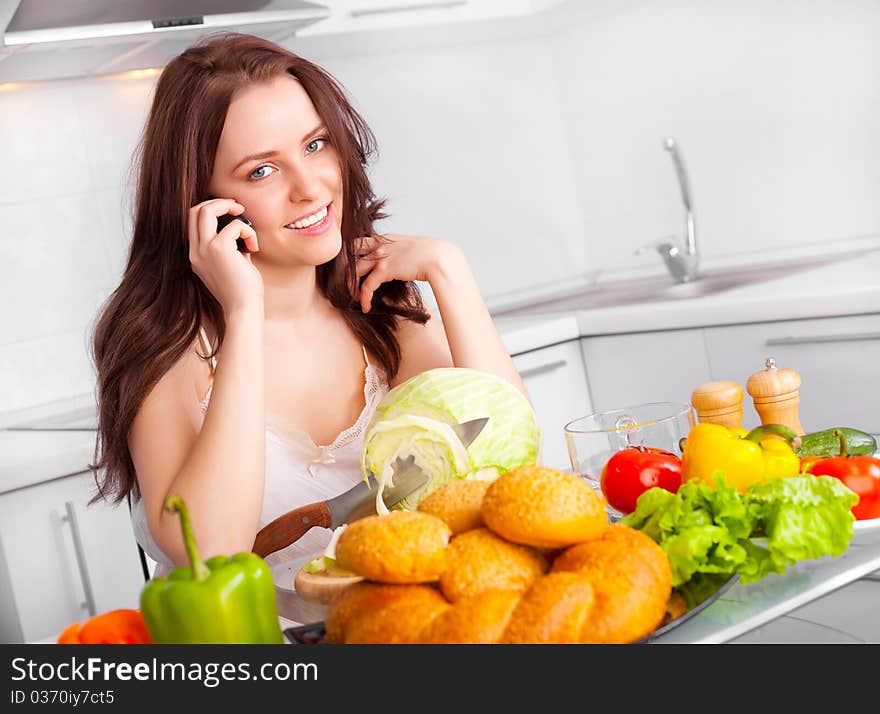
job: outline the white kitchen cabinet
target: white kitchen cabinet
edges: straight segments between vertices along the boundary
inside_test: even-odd
[[[705,338],[713,380],[735,380],[745,389],[748,376],[763,368],[765,357],[773,357],[778,367],[790,367],[801,375],[799,415],[802,426],[808,432],[836,426],[849,426],[873,433],[880,433],[880,410],[877,405],[880,376],[880,314],[861,315],[772,322],[705,328]],[[745,394],[743,426],[749,427],[761,423],[749,396]]]
[[[668,401],[689,404],[692,391],[696,386],[709,380],[710,371],[701,328],[611,335],[581,338],[581,345],[591,398],[596,410],[615,409],[649,402]]]
[[[570,469],[570,464],[562,429],[566,423],[592,411],[578,340],[567,342],[515,355],[513,359],[532,401],[542,433],[542,464],[555,468]]]
[[[137,608],[144,578],[125,502],[114,508],[101,502],[87,506],[94,484],[92,474],[87,472],[0,494],[0,591],[5,595],[0,601],[0,642],[26,642],[44,639],[58,633],[68,624],[115,608]]]

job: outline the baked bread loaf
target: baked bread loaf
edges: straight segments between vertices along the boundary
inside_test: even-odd
[[[520,599],[522,592],[517,590],[489,589],[459,600],[432,620],[420,633],[417,639],[418,644],[496,644],[504,633],[513,611]]]
[[[481,511],[484,522],[492,531],[513,542],[544,548],[559,548],[596,538],[608,525],[607,513],[601,499],[585,481],[574,474],[540,466],[523,466],[504,474],[489,485],[483,500]]]
[[[298,570],[294,577],[294,591],[305,600],[316,603],[327,604],[337,592],[364,580],[363,576],[356,575],[335,566],[331,566],[316,572],[308,572],[306,564]]]
[[[371,580],[388,583],[422,583],[436,581],[446,566],[446,550],[451,534],[449,527],[440,519],[435,516],[417,511],[393,511],[385,515],[370,516],[354,521],[341,534],[334,549],[338,566]]]
[[[434,492],[421,501],[418,506],[418,510],[436,516],[446,522],[454,535],[480,527],[484,525],[481,514],[481,508],[483,499],[490,482],[473,479],[454,480]]]
[[[581,641],[587,643],[627,643],[637,641],[654,631],[664,619],[671,592],[671,570],[667,556],[661,547],[641,531],[616,524],[608,527],[600,537],[571,547],[558,556],[553,563],[551,572],[579,572],[591,582],[595,593],[596,603],[594,612],[581,631]]]
[[[435,604],[448,604],[436,588],[428,585],[393,585],[363,581],[345,589],[332,598],[327,608],[324,621],[327,640],[334,644],[345,644],[350,623],[364,617],[368,618],[385,608],[400,601],[404,601],[410,604],[423,600]]]
[[[414,644],[422,630],[429,625],[433,620],[452,606],[441,597],[434,599],[408,592],[393,603],[372,612],[363,612],[350,619],[346,628],[345,639],[346,644]]]
[[[580,642],[582,628],[592,615],[595,602],[594,590],[590,579],[581,573],[563,572],[550,573],[537,579],[516,605],[507,628],[501,640],[502,644],[572,644]]]
[[[524,591],[540,576],[549,570],[549,562],[533,548],[509,542],[486,528],[478,528],[461,534],[453,538],[447,550],[447,568],[440,577],[440,589],[451,603],[489,589],[508,589]]]

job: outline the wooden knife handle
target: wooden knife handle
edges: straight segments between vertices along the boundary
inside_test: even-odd
[[[259,531],[255,539],[252,551],[262,557],[286,547],[297,540],[313,527],[318,526],[326,528],[331,528],[331,516],[330,509],[326,501],[321,501],[289,511],[266,525]]]

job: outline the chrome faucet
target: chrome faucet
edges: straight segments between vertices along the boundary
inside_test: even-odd
[[[660,239],[638,249],[635,254],[639,254],[652,247],[659,253],[676,283],[690,282],[697,277],[699,258],[696,239],[695,219],[687,174],[676,142],[673,137],[664,137],[663,148],[670,153],[675,167],[685,211],[686,227],[686,240],[682,247],[674,235]]]

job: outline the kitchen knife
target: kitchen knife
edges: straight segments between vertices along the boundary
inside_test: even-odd
[[[259,531],[255,539],[252,551],[262,557],[288,546],[304,535],[307,531],[316,526],[333,529],[357,519],[376,514],[375,504],[377,483],[374,474],[368,473],[366,479],[342,494],[331,499],[306,505],[288,512],[270,522]],[[394,462],[392,484],[384,489],[382,497],[386,507],[390,508],[425,485],[430,477],[414,464],[414,459],[411,455],[405,460],[398,459]],[[489,420],[485,417],[451,426],[466,448],[477,437]]]

